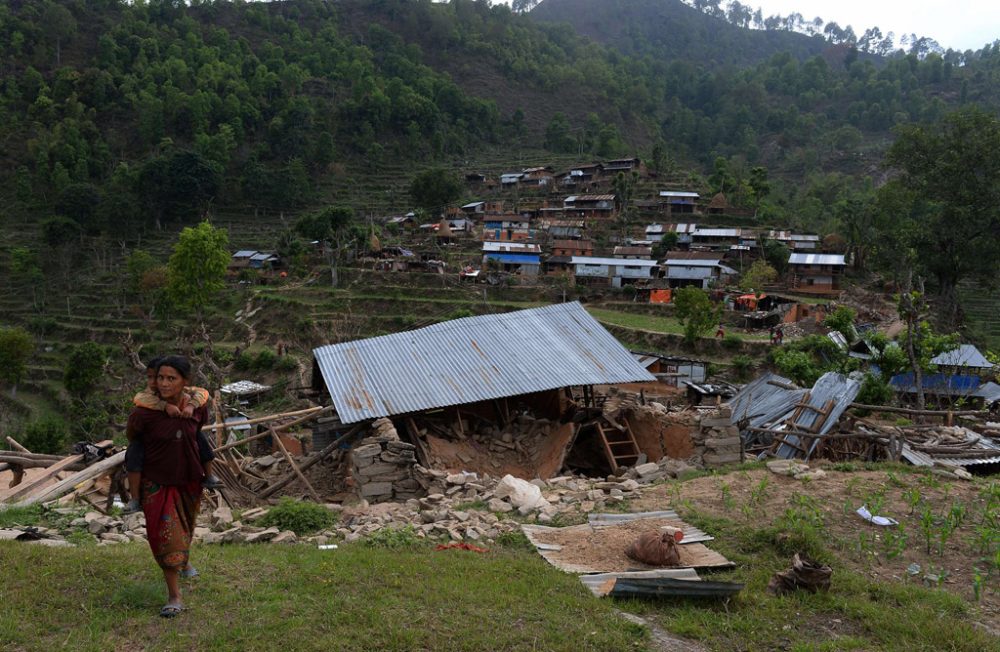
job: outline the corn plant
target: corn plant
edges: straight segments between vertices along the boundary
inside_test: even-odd
[[[720,488],[722,502],[727,511],[732,510],[735,504],[735,502],[732,496],[731,487],[727,482],[720,482],[719,488]]]
[[[976,602],[979,602],[981,598],[981,593],[983,585],[983,577],[979,568],[974,566],[973,584],[974,598]]]
[[[903,498],[904,500],[910,508],[909,516],[913,515],[917,506],[922,501],[922,495],[919,489],[915,487],[908,490],[903,493]]]
[[[887,530],[884,536],[883,541],[886,552],[886,557],[890,560],[900,556],[905,552],[908,541],[908,536],[902,523],[898,527],[893,530]]]
[[[920,516],[919,523],[925,539],[926,549],[926,554],[930,555],[932,541],[936,528],[936,524],[933,512],[929,506],[925,506]]]

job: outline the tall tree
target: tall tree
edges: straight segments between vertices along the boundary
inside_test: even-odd
[[[10,395],[15,397],[17,388],[27,369],[27,363],[34,350],[34,340],[26,330],[18,327],[0,329],[0,381],[10,385]]]
[[[173,303],[177,306],[195,311],[200,322],[203,318],[204,310],[224,287],[225,274],[230,258],[227,232],[223,229],[215,228],[207,220],[194,227],[184,227],[169,259],[167,292]]]
[[[448,203],[452,202],[462,194],[462,183],[450,172],[441,168],[431,168],[417,175],[412,181],[409,189],[409,193],[416,206],[435,216],[442,214]]]
[[[1000,119],[976,107],[967,107],[948,115],[940,124],[924,126],[911,125],[900,128],[898,138],[887,153],[886,164],[900,170],[900,182],[913,192],[917,201],[924,203],[925,219],[910,221],[907,231],[920,268],[933,276],[949,322],[955,324],[958,318],[957,284],[965,278],[975,278],[988,283],[994,282],[1000,272]]]

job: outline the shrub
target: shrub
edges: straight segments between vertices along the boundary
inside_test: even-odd
[[[855,400],[858,403],[869,405],[885,405],[890,403],[894,397],[894,392],[892,387],[880,377],[877,377],[870,373],[866,373],[864,377],[858,394]]]
[[[262,349],[257,355],[254,361],[253,366],[254,370],[261,371],[272,369],[277,361],[277,355],[269,349]]]
[[[742,345],[742,341],[740,337],[733,333],[727,333],[722,340],[722,346],[727,349],[732,351],[739,350]]]
[[[242,371],[250,370],[254,364],[254,359],[251,353],[245,351],[240,353],[240,354],[236,360],[235,368]]]
[[[451,320],[465,318],[474,316],[474,314],[471,310],[467,309],[457,309],[450,314],[447,318],[447,320]]]
[[[274,368],[278,371],[287,372],[298,370],[298,360],[292,356],[286,355],[278,358]]]
[[[401,527],[384,527],[374,532],[365,540],[365,544],[371,547],[377,547],[394,549],[411,548],[421,544],[422,540],[417,536],[416,531],[413,525],[409,524]]]
[[[64,421],[56,417],[44,417],[27,425],[21,434],[20,443],[26,448],[34,453],[47,454],[58,454],[63,452],[67,437],[67,427]]]
[[[277,527],[283,530],[290,530],[299,535],[310,534],[331,526],[336,522],[336,515],[324,506],[309,502],[296,501],[290,498],[283,498],[277,506],[271,508],[261,520],[261,525],[268,527]]]
[[[737,355],[732,360],[732,365],[738,379],[742,381],[747,379],[754,367],[754,361],[750,356],[744,355]]]

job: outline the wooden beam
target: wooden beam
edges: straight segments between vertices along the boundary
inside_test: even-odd
[[[917,416],[926,416],[947,417],[950,415],[956,417],[984,417],[990,414],[988,411],[960,411],[938,410],[919,410],[899,407],[885,406],[875,406],[856,403],[852,403],[849,407],[853,409],[862,409],[877,412],[896,413]]]
[[[84,456],[82,454],[68,457],[60,462],[48,467],[45,471],[21,486],[15,491],[8,495],[5,500],[9,502],[13,502],[39,487],[52,478],[55,474],[64,469],[83,460]]]

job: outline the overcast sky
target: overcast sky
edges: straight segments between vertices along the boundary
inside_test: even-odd
[[[958,50],[977,49],[1000,38],[1000,0],[743,0],[744,4],[761,8],[765,16],[775,14],[787,15],[796,12],[801,13],[806,20],[819,16],[827,23],[836,21],[842,28],[851,25],[858,36],[866,29],[876,25],[884,33],[894,31],[898,45],[899,35],[912,33],[933,38],[945,49],[950,48]]]

